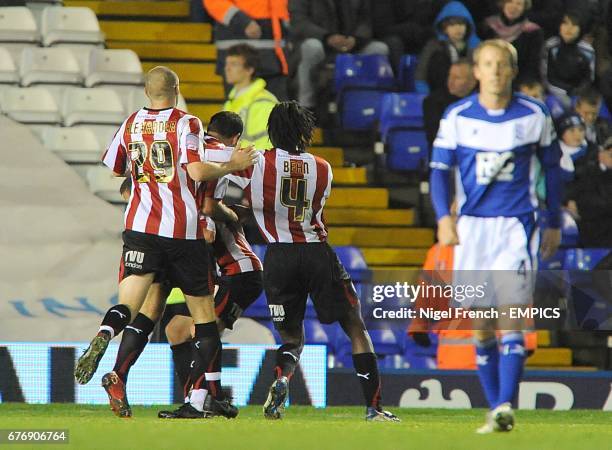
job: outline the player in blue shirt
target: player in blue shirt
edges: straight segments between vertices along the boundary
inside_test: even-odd
[[[514,425],[514,415],[511,407],[522,373],[525,357],[523,333],[524,322],[502,318],[510,308],[530,304],[532,297],[531,271],[537,270],[537,251],[545,260],[554,254],[560,242],[560,222],[561,186],[559,162],[561,154],[549,112],[543,104],[533,98],[512,92],[512,82],[517,73],[517,57],[515,47],[501,39],[482,42],[474,53],[474,73],[480,83],[479,92],[451,105],[444,114],[433,148],[431,167],[431,195],[438,222],[438,240],[443,245],[454,245],[454,284],[460,278],[487,270],[487,277],[493,277],[493,287],[486,295],[486,304],[476,301],[471,307],[495,306],[501,319],[482,319],[473,322],[476,341],[478,374],[490,408],[485,425],[477,432],[510,431]],[[546,177],[548,225],[540,244],[535,215],[537,201],[535,193],[536,159],[540,161]],[[454,171],[459,220],[454,224],[449,209],[451,201],[450,171]],[[502,330],[500,349],[494,329]],[[475,277],[484,276],[484,271]]]

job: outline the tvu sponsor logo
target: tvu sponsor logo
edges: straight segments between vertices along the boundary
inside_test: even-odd
[[[131,251],[127,251],[124,256],[124,262],[126,267],[142,269],[142,264],[144,260],[145,253],[133,250]]]

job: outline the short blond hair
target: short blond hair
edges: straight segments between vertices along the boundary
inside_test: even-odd
[[[475,49],[473,53],[473,59],[474,65],[478,65],[478,60],[481,50],[486,47],[491,47],[496,48],[507,53],[510,62],[513,69],[518,69],[518,57],[516,49],[512,44],[504,40],[500,39],[489,39],[481,42]]]
[[[172,98],[176,96],[176,89],[179,84],[179,79],[176,73],[166,66],[156,66],[150,70],[145,76],[145,87],[148,94],[152,100],[158,100]]]

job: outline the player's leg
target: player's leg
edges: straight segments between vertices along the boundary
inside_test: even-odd
[[[400,421],[396,416],[381,407],[381,383],[376,356],[360,310],[360,303],[351,279],[332,248],[326,244],[318,244],[310,249],[309,261],[319,261],[309,280],[309,289],[319,320],[323,323],[331,323],[337,320],[351,342],[353,364],[362,389],[366,410],[366,421]]]
[[[172,305],[173,308],[184,308],[185,311],[174,312],[164,328],[171,350],[175,373],[177,374],[178,380],[183,389],[184,398],[188,398],[191,382],[190,375],[193,358],[193,353],[191,343],[193,336],[193,320],[189,314],[186,303]]]
[[[168,291],[161,283],[157,282],[152,284],[142,307],[130,325],[126,326],[123,332],[114,367],[112,371],[104,375],[102,379],[102,385],[107,393],[112,411],[119,417],[132,417],[132,412],[126,395],[126,385],[130,369],[134,365],[149,341],[155,325],[163,312],[164,302]]]
[[[267,399],[263,407],[264,417],[271,419],[278,419],[282,418],[285,402],[288,395],[289,382],[299,361],[304,342],[303,325],[307,296],[307,291],[302,282],[302,274],[300,270],[300,263],[304,249],[310,245],[273,244],[268,246],[265,257],[264,287],[273,322],[281,337],[283,343],[276,351],[275,379],[270,387]]]
[[[499,395],[499,348],[498,343],[494,329],[494,324],[480,323],[474,323],[474,337],[476,349],[476,355],[477,373],[489,407],[485,420],[485,424],[478,429],[477,432],[483,434],[495,431],[495,424],[493,420],[492,413],[496,406]]]
[[[220,381],[221,374],[220,357],[222,349],[220,337],[217,326],[212,293],[214,289],[212,270],[209,263],[209,251],[204,241],[186,241],[178,245],[174,245],[169,277],[173,283],[183,291],[189,310],[194,322],[194,337],[192,341],[193,363],[190,373],[192,388],[188,402],[176,411],[174,416],[164,416],[168,418],[201,418],[209,416],[204,411],[204,402],[209,391],[207,382]],[[223,392],[216,391],[211,393],[213,406],[221,414],[229,418],[237,417],[238,411],[228,400],[223,398]]]
[[[157,245],[157,237],[139,233],[127,231],[123,233],[124,244],[120,272],[120,281],[118,291],[119,303],[108,309],[102,321],[98,332],[76,364],[74,375],[78,383],[85,384],[91,379],[97,368],[99,363],[107,348],[109,341],[121,332],[136,316],[145,299],[149,289],[154,279],[154,274],[163,270],[163,255]]]

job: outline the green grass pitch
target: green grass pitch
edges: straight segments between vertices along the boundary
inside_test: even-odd
[[[422,450],[452,449],[456,450],[503,449],[520,450],[524,449],[585,450],[612,449],[612,413],[597,411],[517,411],[517,428],[510,433],[499,433],[483,436],[474,434],[474,429],[482,423],[484,410],[392,409],[402,419],[402,423],[366,423],[363,419],[363,408],[351,407],[333,407],[322,409],[291,406],[282,421],[268,421],[262,417],[260,407],[243,407],[237,420],[220,419],[171,421],[156,419],[158,407],[135,407],[133,419],[120,419],[114,416],[107,407],[65,404],[44,405],[0,404],[0,429],[40,429],[61,428],[69,430],[70,443],[66,445],[34,444],[0,445],[0,450],[12,448],[25,450],[31,448],[129,450],[151,449],[184,450],[212,449],[217,450],[345,450],[417,449]]]

